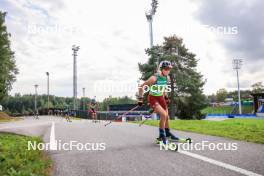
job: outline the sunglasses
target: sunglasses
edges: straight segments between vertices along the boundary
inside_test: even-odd
[[[165,68],[162,70],[169,71],[172,69],[170,68]]]

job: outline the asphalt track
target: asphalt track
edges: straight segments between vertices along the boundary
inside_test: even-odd
[[[64,119],[52,116],[43,116],[38,120],[26,116],[25,120],[9,123],[0,123],[0,131],[10,132],[34,136],[41,136],[47,144],[48,143],[56,141],[61,144],[73,142],[83,144],[89,144],[90,148],[93,143],[105,143],[105,150],[99,147],[94,147],[95,150],[77,150],[77,146],[71,150],[47,150],[54,162],[53,176],[87,176],[91,175],[118,176],[120,175],[135,176],[139,175],[168,176],[182,175],[195,176],[199,175],[204,176],[211,176],[260,175],[264,175],[264,145],[244,142],[217,137],[178,131],[172,131],[177,135],[183,137],[191,137],[195,144],[205,141],[216,144],[223,143],[236,143],[237,150],[222,151],[216,150],[211,151],[207,147],[203,150],[192,150],[186,151],[182,150],[178,152],[163,149],[161,151],[159,146],[153,143],[158,131],[157,128],[144,125],[140,127],[136,124],[115,122],[105,127],[106,122],[94,123],[88,120],[75,120],[70,123]]]

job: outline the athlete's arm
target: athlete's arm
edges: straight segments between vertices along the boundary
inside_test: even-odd
[[[91,103],[88,104],[88,108],[90,111],[91,107]]]
[[[166,101],[167,105],[170,103],[170,99],[169,99],[167,91],[164,91],[163,95]],[[170,82],[171,80],[168,74],[167,79],[167,86],[170,86]],[[166,89],[165,88],[165,90],[166,90]]]
[[[157,77],[156,79],[156,76],[151,76],[150,78],[141,85],[140,85],[138,89],[139,91],[139,97],[143,97],[144,92],[143,88],[146,86],[148,86],[153,85],[156,81]]]

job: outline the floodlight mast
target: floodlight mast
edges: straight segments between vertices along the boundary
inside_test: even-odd
[[[48,100],[47,107],[49,113],[49,74],[50,76],[49,72],[46,72],[47,78],[47,95],[48,97],[47,98]]]
[[[150,48],[154,47],[153,46],[153,25],[152,27],[153,18],[155,14],[157,9],[158,1],[156,0],[152,0],[151,6],[151,10],[147,11],[145,15],[146,15],[147,20],[149,23],[149,27],[150,43]],[[157,63],[157,67],[158,67],[159,61],[158,59]]]
[[[37,98],[38,94],[37,91],[38,85],[36,84],[33,86],[35,87],[35,91],[34,104],[35,114],[35,118],[38,118],[38,113],[37,102]]]
[[[242,114],[241,100],[240,95],[240,87],[239,78],[239,74],[238,70],[241,69],[242,64],[243,60],[241,59],[233,59],[233,69],[236,70],[237,76],[237,80],[238,94],[238,98],[239,110],[239,114]]]
[[[73,110],[76,110],[76,106],[77,92],[77,60],[76,62],[77,58],[77,51],[81,48],[78,46],[74,45],[72,46],[73,54]]]
[[[85,98],[84,100],[85,96],[85,87],[81,88],[83,89],[83,112],[85,109],[85,103],[84,105],[85,102]]]

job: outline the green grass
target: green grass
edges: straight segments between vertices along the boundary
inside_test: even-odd
[[[22,120],[22,118],[12,118],[8,119],[0,119],[0,124],[2,122],[6,122],[17,121]]]
[[[50,175],[51,165],[51,160],[47,157],[43,151],[35,150],[28,150],[28,141],[35,141],[38,143],[42,142],[40,138],[36,137],[29,137],[25,136],[6,133],[0,133],[0,175],[3,176],[46,176]]]
[[[264,144],[264,120],[262,119],[226,119],[228,120],[220,121],[197,120],[171,120],[170,123],[170,127],[173,129],[198,133],[210,135],[217,136],[225,137],[234,139],[239,140],[250,142],[260,143]],[[150,120],[143,123],[147,125],[157,126],[159,125],[159,121],[155,120]]]
[[[73,120],[82,120],[82,118],[81,118],[70,116],[70,119]]]
[[[0,110],[0,124],[2,122],[6,122],[15,121],[22,120],[22,118],[18,117],[11,117],[7,114],[5,112],[1,112]]]
[[[230,106],[224,106],[222,107],[208,107],[202,110],[202,113],[207,114],[229,114],[232,110],[233,108]]]
[[[220,107],[207,107],[201,111],[203,112],[201,113],[208,114],[230,114],[232,112],[233,108],[232,106],[224,106]],[[241,113],[247,114],[251,114],[253,110],[253,106],[242,106],[242,110],[243,112]]]
[[[11,119],[0,119],[0,123],[3,122],[9,122],[14,120]]]

